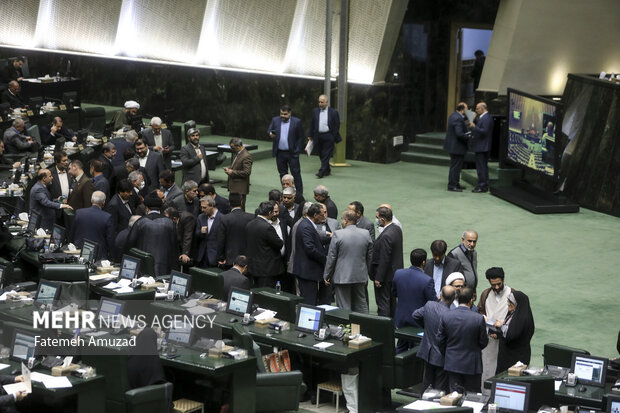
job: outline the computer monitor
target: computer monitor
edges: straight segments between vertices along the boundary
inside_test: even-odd
[[[555,378],[549,375],[528,375],[526,376],[514,376],[506,377],[505,380],[518,383],[529,383],[530,385],[528,410],[532,411],[536,411],[543,405],[555,405]]]
[[[244,314],[251,312],[252,300],[252,294],[250,291],[235,287],[232,287],[229,293],[227,305],[227,312],[235,315],[244,316]]]
[[[58,247],[63,245],[65,236],[65,228],[57,224],[54,224],[50,240],[54,245]]]
[[[75,106],[80,106],[80,103],[78,99],[78,95],[77,91],[70,91],[68,92],[64,92],[62,96],[62,101],[66,106],[68,110],[72,110]]]
[[[63,151],[66,141],[64,137],[57,137],[55,141],[54,148],[54,152],[59,152]]]
[[[615,413],[620,413],[620,396],[612,395],[608,395],[607,398],[607,407],[606,412]]]
[[[27,362],[30,357],[34,357],[36,348],[35,343],[35,334],[18,329],[14,329],[12,344],[10,359],[15,361],[22,362]]]
[[[52,304],[59,299],[60,296],[61,286],[57,283],[45,280],[41,280],[38,287],[34,301],[34,304],[38,306]]]
[[[137,277],[139,272],[140,264],[140,259],[129,255],[125,254],[122,259],[120,272],[119,274],[121,279],[127,279],[131,280]]]
[[[527,413],[529,403],[530,383],[521,383],[497,380],[493,382],[490,400],[488,401],[496,403],[498,408],[508,413]]]
[[[605,383],[608,359],[593,356],[574,353],[572,359],[571,370],[577,377],[580,384],[586,384],[600,387],[604,387]]]
[[[41,217],[38,212],[32,211],[30,215],[29,220],[27,227],[27,231],[32,234],[36,232],[37,228],[39,228],[41,220]]]
[[[92,263],[95,259],[97,255],[98,247],[98,243],[85,239],[83,243],[80,256],[85,262]]]
[[[125,302],[123,301],[102,297],[100,300],[99,306],[97,314],[98,321],[100,324],[107,325],[111,327],[114,321],[123,313]]]
[[[171,276],[169,290],[173,291],[181,297],[185,297],[189,294],[191,285],[191,275],[186,274],[178,271],[172,271]]]
[[[297,312],[296,316],[295,329],[303,332],[314,333],[319,331],[323,324],[324,312],[323,308],[302,304],[297,304]]]
[[[187,346],[191,345],[193,332],[191,324],[188,322],[179,323],[181,322],[173,322],[168,332],[167,337],[167,341],[171,343]]]

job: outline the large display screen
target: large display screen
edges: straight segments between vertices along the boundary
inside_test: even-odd
[[[558,123],[558,103],[508,88],[508,135],[506,160],[514,164],[528,168],[549,176],[555,176],[556,151],[560,149],[556,147],[556,136],[559,132]]]

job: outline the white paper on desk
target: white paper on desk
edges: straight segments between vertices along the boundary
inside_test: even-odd
[[[422,400],[417,400],[407,405],[403,406],[405,408],[417,410],[437,409],[446,408],[450,408],[454,406],[443,406],[438,403]]]
[[[112,290],[121,287],[118,283],[114,282],[110,282],[110,283],[102,287],[106,289],[110,289]]]
[[[480,413],[483,407],[484,407],[484,403],[480,403],[471,401],[464,401],[462,404],[463,407],[470,407],[473,409],[473,413]]]
[[[187,310],[190,314],[191,315],[199,315],[210,314],[215,312],[216,311],[208,307],[198,305],[187,309]]]
[[[130,287],[126,287],[124,286],[114,290],[114,292],[119,293],[130,293],[134,292],[134,289]]]
[[[181,305],[182,307],[189,308],[194,307],[199,304],[197,299],[191,299],[186,302],[186,303]],[[167,294],[165,293],[163,294],[167,296]]]
[[[18,382],[20,383],[15,383],[4,385],[3,388],[7,394],[15,394],[21,391],[27,392],[27,393],[31,393],[31,391],[29,392],[25,382]]]
[[[3,370],[11,366],[7,364],[0,363],[0,370]]]
[[[118,280],[118,283],[120,286],[127,287],[131,285],[132,280],[130,280],[125,278]]]
[[[50,378],[45,380],[43,384],[49,389],[56,388],[68,388],[72,387],[72,385],[68,378],[64,376],[56,377],[50,376]]]
[[[329,347],[333,345],[335,343],[329,342],[322,341],[324,342],[320,342],[312,346],[320,349],[324,349]]]
[[[324,308],[326,312],[337,309],[339,309],[339,307],[334,306],[325,304],[317,306],[320,308]]]
[[[107,279],[113,279],[117,277],[115,276],[114,276],[108,273],[109,274],[98,274],[89,276],[89,278],[91,281],[95,281]]]
[[[309,140],[305,148],[305,152],[306,152],[308,156],[310,156],[314,147],[314,145],[313,140]]]
[[[554,383],[555,391],[559,391],[560,388],[562,383],[562,380],[555,380]]]

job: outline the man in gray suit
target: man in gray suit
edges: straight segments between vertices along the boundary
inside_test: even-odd
[[[432,260],[427,260],[427,261],[423,271],[433,279],[436,296],[439,296],[441,288],[446,285],[446,280],[449,275],[455,272],[462,273],[462,265],[457,259],[446,256],[447,248],[447,243],[443,240],[435,240],[431,245]]]
[[[189,143],[182,148],[181,148],[179,157],[182,163],[182,181],[192,180],[198,183],[204,178],[208,179],[208,167],[204,148],[199,143],[200,137],[200,133],[196,128],[191,128],[188,132]]]
[[[462,272],[465,277],[465,282],[467,287],[471,287],[475,292],[477,285],[477,253],[475,249],[478,237],[477,231],[472,230],[465,230],[462,236],[462,243],[458,246],[452,249],[448,255],[449,257],[457,259],[462,264]]]
[[[68,208],[73,209],[67,203],[60,203],[52,201],[50,193],[47,188],[51,183],[53,179],[51,172],[47,169],[40,169],[37,175],[37,181],[32,187],[30,192],[29,209],[31,214],[37,212],[41,218],[41,223],[40,227],[46,229],[51,230],[53,226],[56,216],[56,210],[63,208]]]
[[[371,263],[373,243],[367,230],[356,227],[357,219],[355,212],[347,210],[342,213],[342,224],[343,228],[334,232],[329,249],[323,277],[327,286],[334,283],[334,289],[337,306],[341,308],[364,313],[368,313],[368,305],[366,301],[366,289],[368,277],[368,269]]]
[[[162,154],[165,167],[171,170],[171,154],[175,149],[173,136],[169,129],[162,129],[162,120],[158,117],[152,117],[150,124],[151,127],[143,130],[142,135],[150,149],[154,151]]]
[[[373,243],[375,239],[375,230],[374,223],[370,221],[367,217],[364,216],[364,207],[362,203],[358,201],[353,201],[348,205],[348,209],[354,211],[356,214],[357,220],[356,227],[361,228],[368,230]]]

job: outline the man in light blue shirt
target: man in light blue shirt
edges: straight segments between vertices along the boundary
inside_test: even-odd
[[[289,167],[291,174],[295,180],[297,192],[303,195],[303,185],[300,168],[299,155],[303,148],[304,136],[302,124],[300,119],[292,116],[292,109],[287,105],[280,107],[280,116],[273,117],[268,129],[268,134],[273,139],[272,156],[276,158],[276,163],[280,177],[281,178],[289,173]]]

